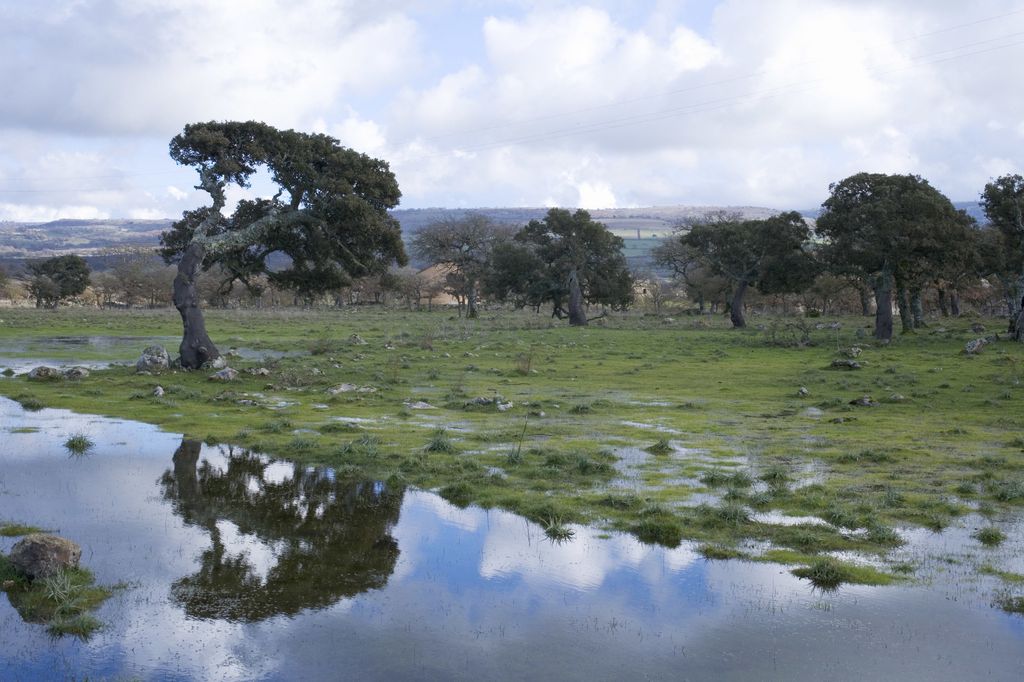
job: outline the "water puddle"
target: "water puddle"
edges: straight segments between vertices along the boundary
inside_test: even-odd
[[[538,526],[507,512],[454,507],[432,493],[349,476],[333,469],[298,465],[225,446],[211,447],[141,424],[50,410],[28,413],[11,401],[0,398],[0,519],[52,528],[83,545],[83,561],[103,584],[129,583],[96,613],[106,626],[88,641],[51,638],[42,626],[25,623],[4,594],[0,596],[0,679],[104,678],[254,680],[339,679],[787,679],[1017,679],[1024,662],[1024,619],[992,608],[988,582],[965,587],[956,571],[938,571],[925,583],[879,588],[851,586],[823,595],[776,564],[703,560],[689,542],[673,550],[644,545],[632,537],[575,526],[572,541],[553,544]],[[918,557],[978,551],[968,520],[963,527],[915,538],[905,552]],[[70,458],[60,445],[70,433],[89,433],[95,445],[86,456]],[[992,557],[1001,566],[1018,566],[1021,549],[1018,534]],[[15,538],[0,538],[0,549],[8,552]]]
[[[0,340],[0,370],[9,369],[17,374],[25,373],[40,365],[46,365],[64,368],[75,366],[90,369],[103,369],[118,365],[132,366],[146,346],[153,345],[163,345],[174,357],[181,337],[157,336],[59,336],[12,340]],[[304,351],[283,351],[225,346],[220,349],[229,359],[233,356],[246,360],[270,360],[308,354]]]

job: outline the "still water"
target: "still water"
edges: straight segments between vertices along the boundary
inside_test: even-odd
[[[0,398],[0,519],[47,527],[83,545],[83,562],[102,584],[128,583],[96,613],[106,627],[87,641],[51,638],[42,626],[25,623],[5,596],[0,594],[0,679],[309,680],[354,679],[578,680],[877,679],[924,680],[1020,679],[1024,668],[1024,620],[990,606],[992,583],[965,576],[950,561],[970,529],[918,534],[909,552],[926,565],[941,565],[924,584],[877,588],[852,586],[822,595],[778,565],[703,560],[688,543],[674,549],[647,546],[626,535],[605,536],[580,526],[573,541],[554,545],[536,525],[506,512],[456,508],[430,492],[344,477],[329,469],[300,466],[221,446],[209,447],[147,425],[51,410],[24,412],[17,403]],[[97,444],[86,456],[70,457],[61,444],[72,433],[85,433]],[[1021,553],[1016,540],[1005,549],[1008,562]],[[0,538],[0,549],[8,551],[16,539]]]

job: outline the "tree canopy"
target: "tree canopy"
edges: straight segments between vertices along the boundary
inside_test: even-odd
[[[27,287],[31,295],[35,298],[37,307],[55,307],[62,301],[84,293],[90,282],[90,270],[85,260],[74,254],[27,262],[26,268],[29,278]]]
[[[969,222],[946,197],[919,176],[861,173],[830,185],[830,196],[822,205],[823,210],[817,221],[817,232],[828,241],[824,252],[834,272],[854,275],[872,283],[877,303],[875,338],[887,340],[892,336],[892,291],[895,286],[902,291],[919,289],[924,280],[940,270],[953,253],[968,242],[965,235]],[[901,299],[901,313],[905,321],[909,319],[905,304]]]
[[[457,293],[465,298],[468,318],[477,317],[477,301],[480,280],[484,277],[494,246],[509,234],[509,230],[498,225],[485,215],[474,213],[459,219],[444,220],[432,223],[418,232],[412,240],[412,249],[417,258],[433,264],[442,264],[450,268],[450,284]]]
[[[687,233],[678,238],[681,244],[688,248],[689,252],[716,274],[726,277],[733,283],[733,297],[729,313],[734,327],[744,327],[746,323],[743,313],[744,296],[749,286],[754,286],[764,293],[778,293],[798,291],[809,286],[817,272],[814,260],[806,249],[810,234],[809,227],[798,212],[789,212],[761,220],[742,220],[717,217],[691,224]],[[684,250],[679,257],[685,257],[688,251]]]
[[[561,317],[567,309],[570,325],[587,325],[584,303],[607,305],[614,308],[626,307],[633,300],[633,280],[622,252],[623,240],[610,232],[604,224],[592,220],[588,211],[551,208],[543,220],[532,220],[515,234],[513,242],[496,247],[488,273],[487,290],[499,300],[511,300],[537,306],[547,302],[552,303],[555,315]]]
[[[182,366],[195,368],[219,354],[206,333],[194,288],[198,271],[219,264],[225,273],[225,287],[236,281],[258,288],[258,276],[264,273],[272,284],[310,296],[349,284],[353,277],[384,273],[392,263],[407,263],[398,222],[386,212],[398,204],[400,193],[396,179],[385,162],[346,148],[330,136],[277,129],[262,122],[192,123],[170,141],[170,155],[178,163],[196,168],[200,178],[199,186],[212,197],[212,205],[186,212],[162,237],[164,258],[178,263],[179,272],[175,284],[175,303],[182,315],[185,332],[181,349]],[[279,190],[273,197],[241,200],[230,215],[221,214],[226,205],[225,187],[230,184],[246,187],[259,169],[265,170]],[[284,254],[287,264],[277,269],[267,266],[271,254]]]
[[[996,276],[1002,284],[1006,295],[1010,318],[1010,331],[1017,340],[1024,340],[1024,274],[1024,177],[1015,174],[999,177],[986,185],[981,196],[981,203],[986,216],[998,232],[999,238],[994,240],[994,253],[989,253],[988,263],[992,266],[990,274]]]

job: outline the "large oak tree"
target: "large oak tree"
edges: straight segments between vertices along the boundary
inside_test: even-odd
[[[385,162],[349,149],[330,136],[277,129],[262,122],[200,122],[188,125],[170,142],[170,155],[178,163],[196,168],[200,181],[196,187],[210,194],[212,205],[186,212],[162,237],[164,257],[179,266],[173,289],[174,303],[181,315],[184,329],[179,358],[183,368],[197,368],[220,355],[207,333],[195,287],[200,272],[219,264],[227,288],[236,282],[257,289],[264,273],[272,284],[308,296],[340,288],[356,277],[383,273],[392,263],[406,264],[399,223],[386,212],[398,204],[400,193],[396,179]],[[278,189],[274,197],[242,200],[230,215],[224,215],[227,185],[248,186],[253,175],[263,168]],[[283,254],[284,267],[269,268],[268,259],[274,254]]]
[[[893,328],[892,302],[894,289],[912,292],[940,272],[957,250],[970,244],[966,234],[971,222],[946,197],[919,176],[858,173],[830,186],[830,196],[823,204],[823,210],[817,221],[817,232],[827,240],[826,255],[834,273],[853,275],[871,283],[876,301],[875,339],[891,340]],[[900,306],[905,329],[911,326],[909,301],[903,301]]]

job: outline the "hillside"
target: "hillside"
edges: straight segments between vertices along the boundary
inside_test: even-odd
[[[0,262],[73,253],[88,256],[96,256],[109,249],[128,247],[157,247],[159,235],[171,225],[172,220],[74,220],[66,219],[43,223],[0,222]],[[612,209],[595,209],[590,211],[594,218],[605,223],[611,231],[626,240],[626,255],[632,267],[639,268],[649,267],[649,251],[682,220],[721,210],[736,212],[747,218],[764,218],[779,213],[777,209],[745,206],[735,207],[703,206],[662,206]],[[441,220],[460,218],[470,213],[481,213],[500,223],[519,225],[544,216],[548,209],[540,207],[513,208],[472,208],[458,209],[442,208],[400,209],[392,212],[402,225],[403,237],[407,240],[428,224]],[[957,208],[963,208],[980,220],[984,218],[977,202],[956,202]],[[816,217],[817,210],[802,211],[808,217]]]

